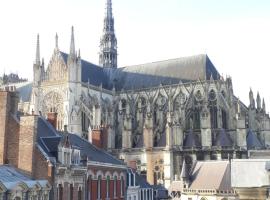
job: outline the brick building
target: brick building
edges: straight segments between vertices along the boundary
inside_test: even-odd
[[[71,134],[66,131],[59,133],[53,126],[58,114],[51,112],[47,120],[40,116],[36,115],[28,115],[18,114],[17,108],[18,102],[18,97],[14,87],[8,90],[0,91],[0,165],[8,164],[16,168],[21,171],[32,179],[46,179],[52,186],[52,190],[50,194],[50,199],[58,200],[97,199],[124,199],[126,192],[126,167],[122,161],[118,160],[106,152],[96,147],[84,139],[74,134]]]

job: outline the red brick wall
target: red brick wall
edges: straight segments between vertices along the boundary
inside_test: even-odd
[[[35,159],[33,170],[33,178],[36,179],[45,179],[49,181],[52,186],[53,184],[53,166],[49,166],[49,164],[38,148],[36,147],[34,151],[34,161]]]
[[[47,121],[52,124],[53,127],[56,128],[57,128],[57,113],[53,112],[51,112],[47,114]]]
[[[0,164],[6,164],[7,159],[6,155],[7,147],[7,136],[6,138],[7,131],[8,115],[10,107],[9,103],[10,99],[8,92],[5,92],[1,91],[0,94]]]
[[[19,148],[19,135],[20,127],[19,123],[15,120],[13,116],[9,116],[8,126],[7,143],[7,160],[8,164],[10,164],[16,167],[18,166]]]
[[[18,139],[19,126],[18,122],[14,119],[18,106],[18,94],[15,92],[0,91],[0,164],[10,164],[16,167],[18,164],[18,143],[19,137]]]
[[[37,124],[38,116],[22,116],[20,120],[20,124],[19,143],[19,157],[18,168],[22,170],[31,176],[33,176],[35,153],[34,154],[36,140],[37,134]]]
[[[102,148],[102,137],[101,139],[102,135],[102,131],[100,130],[92,130],[92,144],[99,148]]]

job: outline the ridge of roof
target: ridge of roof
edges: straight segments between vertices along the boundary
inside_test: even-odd
[[[175,58],[168,59],[157,61],[142,63],[143,64],[127,65],[122,67],[116,68],[118,69],[122,69],[132,67],[134,67],[146,65],[155,64],[172,61],[177,61],[183,59],[193,58],[198,57],[202,58],[206,58],[210,59],[209,58],[207,54],[195,54],[197,55],[186,56]]]

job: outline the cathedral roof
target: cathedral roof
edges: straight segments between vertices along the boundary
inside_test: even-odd
[[[259,149],[263,148],[263,146],[259,140],[256,134],[250,129],[249,130],[247,136],[247,148],[250,149]]]
[[[88,80],[90,84],[95,86],[99,86],[102,84],[103,88],[108,89],[112,89],[114,85],[117,90],[123,90],[139,89],[159,86],[160,84],[164,85],[177,84],[181,81],[184,82],[195,81],[199,79],[202,80],[209,80],[212,74],[214,79],[219,79],[220,75],[206,54],[184,57],[162,61],[138,65],[122,67],[123,68],[103,68],[99,66],[84,60],[81,60],[82,64],[82,82],[88,83]],[[68,54],[61,52],[61,55],[67,64]]]
[[[193,130],[190,130],[186,136],[184,140],[184,147],[191,148],[200,146],[198,139],[197,140],[195,133],[194,135]]]
[[[206,54],[184,57],[162,61],[144,64],[124,67],[115,69],[104,69],[109,79],[111,84],[115,84],[117,89],[122,89],[126,90],[135,89],[139,89],[149,87],[159,86],[161,84],[166,85],[179,83],[180,79],[183,82],[201,80],[209,80],[212,74],[214,79],[219,79],[220,75]]]
[[[225,131],[224,129],[221,129],[218,134],[215,142],[214,146],[225,147],[232,147],[233,143],[230,137]]]
[[[106,77],[106,75],[103,68],[99,66],[89,62],[85,60],[81,60],[82,67],[81,74],[82,82],[87,83],[88,83],[89,80],[89,84],[99,87],[102,83],[103,88],[107,89],[111,89],[108,86],[108,81]],[[69,54],[62,52],[60,52],[66,64],[67,64]]]

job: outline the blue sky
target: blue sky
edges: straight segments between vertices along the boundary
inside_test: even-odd
[[[247,104],[249,88],[252,87],[255,93],[259,90],[262,96],[266,98],[266,105],[270,105],[270,95],[268,89],[269,82],[270,52],[270,0],[264,0],[132,0],[113,0],[113,10],[115,18],[116,35],[118,39],[119,61],[120,66],[132,65],[197,54],[207,54],[221,74],[232,76],[235,94]],[[41,47],[41,53],[47,65],[53,52],[54,44],[54,35],[58,31],[60,50],[69,52],[70,27],[74,24],[76,48],[80,48],[82,58],[98,64],[99,39],[101,35],[104,12],[105,0],[12,0],[6,1],[2,0],[0,10],[1,31],[0,36],[0,53],[1,57],[0,68],[0,73],[7,72],[17,72],[24,77],[32,78],[32,68],[35,52],[36,34],[40,33]]]

